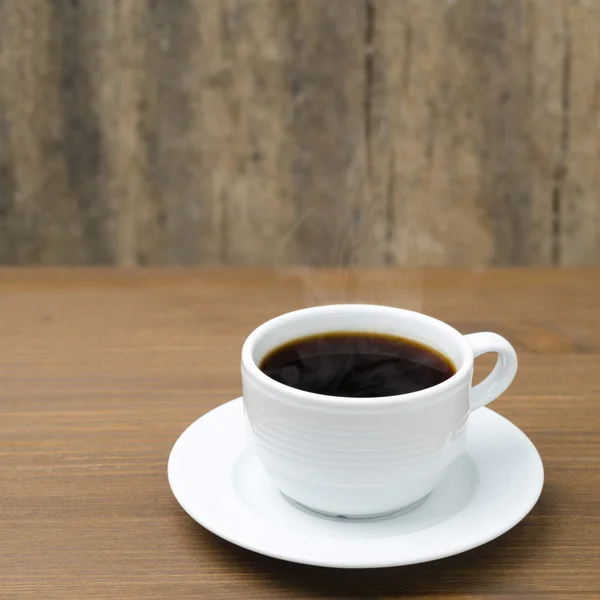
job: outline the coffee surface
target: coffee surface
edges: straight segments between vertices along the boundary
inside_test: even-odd
[[[374,333],[354,332],[335,332],[296,339],[277,348],[265,357],[259,366],[264,373],[278,382],[304,391],[338,397],[381,397],[410,393],[428,388],[443,382],[456,373],[453,363],[439,352],[417,342],[399,337]]]

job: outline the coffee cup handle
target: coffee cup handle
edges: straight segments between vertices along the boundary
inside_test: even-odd
[[[518,361],[516,353],[512,345],[504,338],[498,334],[486,332],[465,335],[464,339],[473,350],[474,359],[483,354],[493,352],[498,354],[497,362],[492,372],[481,382],[472,388],[470,403],[471,411],[481,408],[494,400],[508,388],[514,379],[518,368]]]

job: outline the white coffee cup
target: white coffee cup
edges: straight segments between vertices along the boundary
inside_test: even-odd
[[[516,352],[508,341],[493,332],[463,335],[446,323],[416,312],[377,305],[346,304],[314,307],[284,314],[261,325],[249,335],[242,348],[242,372],[243,396],[251,446],[275,484],[284,495],[306,507],[322,513],[358,518],[386,514],[416,505],[428,495],[441,480],[446,469],[463,451],[468,417],[471,412],[489,403],[505,391],[514,379],[517,369]],[[456,373],[444,382],[423,390],[402,395],[372,398],[344,398],[305,392],[279,383],[262,372],[259,366],[265,356],[283,344],[302,337],[336,331],[369,332],[401,336],[424,344],[446,356],[456,366]],[[488,352],[498,353],[498,360],[492,373],[482,382],[472,388],[474,358]]]

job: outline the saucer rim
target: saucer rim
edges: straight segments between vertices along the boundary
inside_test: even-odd
[[[484,545],[490,542],[511,530],[529,514],[540,498],[543,489],[545,476],[543,462],[535,445],[523,431],[508,419],[487,407],[483,407],[477,410],[492,413],[494,418],[506,422],[515,435],[519,435],[532,451],[532,456],[536,459],[534,468],[536,472],[531,478],[532,484],[528,491],[529,502],[523,505],[522,509],[496,527],[491,529],[474,543],[469,538],[463,543],[457,542],[450,552],[448,548],[437,552],[430,550],[425,557],[416,553],[414,559],[401,560],[397,557],[386,560],[379,557],[371,559],[366,555],[353,562],[347,559],[311,560],[309,556],[301,558],[290,553],[281,553],[258,544],[243,540],[243,536],[235,537],[221,527],[219,523],[209,522],[201,517],[188,503],[184,493],[177,493],[178,485],[174,480],[174,466],[179,449],[183,444],[187,435],[199,422],[215,412],[233,408],[233,404],[240,404],[243,412],[243,397],[239,397],[221,404],[202,415],[188,426],[180,435],[171,449],[168,461],[168,479],[171,490],[178,503],[191,518],[209,532],[237,546],[269,557],[294,563],[330,568],[351,569],[384,568],[406,566],[434,561],[464,553]]]

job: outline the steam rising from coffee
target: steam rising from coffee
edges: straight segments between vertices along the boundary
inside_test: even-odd
[[[332,223],[325,223],[307,212],[300,219],[296,220],[286,236],[280,241],[279,250],[274,256],[290,258],[295,254],[289,247],[299,244],[297,240],[307,238],[316,240],[314,247],[303,246],[300,254],[303,265],[279,270],[280,276],[289,281],[290,277],[297,283],[300,304],[305,307],[341,303],[362,303],[387,305],[419,311],[423,311],[423,290],[422,273],[415,268],[405,269],[397,268],[398,260],[394,253],[394,241],[387,230],[389,225],[362,214],[351,215],[342,214]],[[301,230],[310,231],[310,235],[299,236]],[[413,249],[419,246],[416,240],[411,240]],[[413,237],[419,237],[415,231]]]
[[[298,265],[290,275],[289,267],[280,273],[287,279],[291,276],[298,282],[301,306],[310,306],[340,303],[365,303],[389,305],[419,311],[423,311],[422,275],[415,269],[399,270],[402,265],[419,266],[425,258],[428,264],[435,264],[445,253],[438,237],[422,227],[423,217],[415,203],[405,203],[398,200],[399,193],[410,188],[410,182],[390,181],[390,188],[384,189],[367,181],[367,173],[375,169],[384,180],[384,175],[393,165],[368,165],[369,154],[363,138],[357,137],[355,145],[337,153],[341,157],[338,165],[322,164],[320,148],[312,146],[294,165],[290,193],[297,189],[303,190],[302,197],[291,203],[288,224],[275,240],[271,261],[277,265]],[[386,178],[395,178],[390,171]]]
[[[342,215],[330,224],[317,221],[307,213],[302,220],[297,221],[283,243],[295,244],[300,239],[327,240],[326,244],[315,243],[315,250],[304,247],[311,265],[281,268],[282,286],[286,291],[294,289],[294,308],[351,303],[379,304],[419,311],[423,311],[423,289],[422,274],[419,270],[394,268],[396,261],[387,222],[377,227],[378,220],[373,218],[361,219],[360,214]],[[347,343],[338,349],[329,347],[330,342],[317,341],[296,346],[293,354],[281,353],[285,364],[265,365],[272,377],[293,387],[332,395],[357,396],[385,396],[421,389],[437,382],[436,377],[446,378],[446,371],[437,364],[431,365],[431,354],[413,351],[414,356],[398,353],[398,345],[378,343],[368,338],[361,338],[357,343]],[[361,228],[361,223],[367,222],[371,228]],[[318,252],[321,246],[326,247],[322,255]],[[290,252],[283,252],[279,255],[289,256]]]

